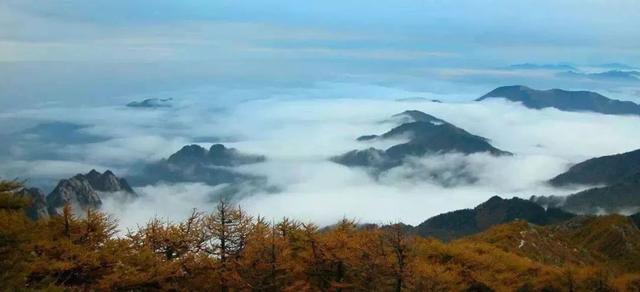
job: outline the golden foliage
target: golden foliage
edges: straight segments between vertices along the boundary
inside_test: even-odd
[[[63,211],[64,215],[34,222],[26,218],[20,208],[10,204],[0,208],[0,282],[5,289],[117,290],[280,291],[452,291],[492,289],[496,291],[606,291],[610,290],[637,291],[640,286],[640,275],[620,272],[597,264],[583,266],[553,264],[508,250],[501,245],[509,230],[521,231],[522,226],[504,226],[497,229],[502,235],[494,241],[467,239],[446,244],[436,240],[417,237],[406,233],[400,224],[382,228],[369,226],[365,228],[345,219],[321,231],[317,226],[286,219],[270,223],[261,218],[252,218],[240,209],[222,201],[211,215],[194,211],[184,222],[172,223],[154,219],[135,230],[118,234],[115,220],[102,213],[90,210],[81,219]]]

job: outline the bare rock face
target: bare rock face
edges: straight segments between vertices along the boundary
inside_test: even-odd
[[[36,188],[24,188],[18,192],[18,195],[29,199],[31,203],[30,205],[26,210],[26,215],[33,220],[44,219],[51,217],[48,210],[47,204],[44,193],[40,189]]]
[[[77,175],[71,178],[61,180],[53,191],[51,192],[47,198],[47,203],[51,214],[60,214],[61,208],[66,204],[70,204],[74,211],[80,211],[88,209],[98,209],[102,204],[100,197],[86,178],[82,175]]]
[[[119,192],[123,192],[134,197],[137,195],[125,180],[117,177],[112,172],[108,170],[104,173],[97,172],[95,169],[86,174],[78,174],[71,178],[61,180],[53,191],[47,197],[46,201],[50,215],[59,215],[62,207],[66,204],[69,204],[75,212],[82,212],[87,209],[99,209],[102,204],[101,194]]]
[[[136,194],[135,193],[126,180],[122,178],[118,178],[114,173],[108,170],[101,174],[95,170],[91,170],[88,174],[85,175],[90,184],[96,191],[105,192],[119,192],[121,191],[132,194]]]

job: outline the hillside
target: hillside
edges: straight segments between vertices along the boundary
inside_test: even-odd
[[[573,166],[570,170],[550,180],[551,184],[555,186],[563,186],[575,184],[581,184],[602,185],[562,197],[558,196],[532,196],[531,200],[541,205],[562,208],[570,212],[585,214],[599,214],[603,212],[624,213],[640,211],[640,168],[638,164],[640,160],[640,151],[636,150],[631,152],[591,159]]]
[[[595,214],[606,212],[613,213],[635,211],[640,210],[640,173],[627,177],[611,185],[602,187],[598,187],[590,189],[567,196],[559,206],[566,210],[580,213]]]
[[[414,228],[413,232],[421,236],[432,237],[447,241],[469,235],[475,234],[490,228],[496,225],[518,220],[522,220],[539,225],[544,225],[556,223],[572,218],[574,215],[554,208],[544,209],[539,205],[530,201],[518,198],[505,199],[495,196],[486,201],[473,209],[465,209],[441,214],[428,219]]]
[[[362,229],[352,221],[345,219],[327,228],[320,229],[312,224],[304,224],[288,219],[270,223],[260,218],[252,218],[239,208],[221,202],[211,213],[195,212],[182,222],[170,223],[157,219],[128,232],[126,236],[115,236],[117,226],[113,220],[98,211],[86,213],[85,218],[66,214],[32,221],[24,215],[29,203],[16,193],[21,187],[15,183],[0,182],[0,278],[3,288],[9,290],[103,290],[146,291],[183,290],[230,291],[257,290],[284,291],[573,291],[636,291],[640,280],[639,267],[640,238],[638,228],[623,216],[579,217],[559,224],[542,227],[521,221],[495,226],[482,233],[448,243],[411,235],[400,225],[381,228],[370,225]]]
[[[555,186],[565,186],[575,184],[580,185],[609,185],[635,174],[640,173],[640,149],[624,153],[594,158],[585,161],[574,165],[567,171],[553,178],[548,182]]]
[[[580,216],[564,222],[547,226],[539,226],[521,221],[496,226],[483,233],[466,238],[460,241],[474,242],[481,241],[497,246],[502,249],[531,259],[542,263],[560,266],[567,264],[580,265],[593,265],[599,263],[604,263],[613,270],[640,272],[640,231],[630,218],[618,215],[600,216]]]

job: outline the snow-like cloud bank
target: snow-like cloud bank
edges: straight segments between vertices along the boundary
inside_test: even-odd
[[[402,221],[413,225],[436,214],[456,209],[472,207],[494,195],[527,197],[531,195],[565,194],[574,190],[550,189],[544,181],[564,171],[570,164],[592,157],[640,149],[640,117],[562,112],[554,109],[530,110],[518,104],[499,100],[472,102],[476,96],[451,96],[381,87],[346,84],[321,84],[314,87],[262,92],[241,91],[221,92],[171,93],[177,102],[173,107],[153,110],[127,108],[122,105],[76,108],[46,107],[0,114],[1,120],[62,121],[86,125],[83,132],[104,137],[104,141],[81,144],[51,143],[52,150],[57,154],[56,162],[30,157],[27,148],[17,157],[7,156],[0,167],[0,177],[32,177],[63,178],[74,172],[85,172],[94,167],[100,170],[111,168],[124,175],[141,164],[168,156],[185,144],[197,142],[207,146],[218,141],[244,152],[267,155],[268,159],[265,163],[241,166],[240,171],[264,176],[281,191],[259,193],[240,199],[239,203],[251,213],[277,219],[284,216],[327,225],[345,216],[368,222]],[[418,158],[375,179],[361,169],[347,167],[329,162],[327,158],[350,150],[371,147],[387,148],[390,143],[370,144],[354,141],[357,136],[368,134],[381,134],[395,125],[385,121],[390,116],[408,109],[420,110],[448,121],[472,133],[489,138],[494,146],[517,154],[512,157],[494,157],[483,154],[468,155],[451,154]],[[105,201],[105,210],[117,216],[124,227],[136,226],[155,216],[176,220],[186,216],[192,209],[211,210],[215,204],[216,187],[199,184],[150,185],[138,189],[142,199],[125,204]],[[444,176],[460,170],[475,177],[475,181],[454,183],[446,188],[425,174],[438,173]],[[427,99],[442,99],[443,103],[431,102]],[[413,98],[408,101],[396,101],[403,98]]]

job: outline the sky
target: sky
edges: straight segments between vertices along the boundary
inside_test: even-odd
[[[472,207],[494,195],[527,197],[533,195],[568,194],[586,186],[556,190],[543,183],[575,163],[592,157],[640,149],[640,120],[633,117],[527,109],[521,105],[502,101],[472,102],[497,86],[520,84],[540,89],[556,88],[597,91],[609,97],[640,102],[640,5],[634,0],[510,1],[506,0],[412,1],[238,1],[0,0],[0,124],[0,178],[19,178],[50,191],[58,180],[94,169],[110,169],[125,177],[141,165],[165,158],[187,144],[198,143],[207,147],[215,140],[243,152],[267,155],[267,162],[242,167],[241,172],[263,176],[280,189],[277,193],[261,192],[238,200],[249,212],[277,219],[283,216],[328,225],[345,216],[364,222],[385,223],[398,220],[414,225],[431,216],[456,209]],[[368,146],[353,140],[360,135],[384,133],[393,126],[381,121],[407,109],[417,109],[446,120],[475,134],[489,138],[494,146],[517,154],[513,158],[454,154],[418,158],[374,181],[366,172],[331,163],[328,157]],[[143,197],[131,204],[105,198],[105,208],[129,228],[156,216],[179,220],[195,207],[211,210],[215,202],[208,200],[221,187],[190,183],[149,185],[135,189]],[[420,175],[431,170],[447,174],[459,168],[478,177],[477,181],[446,188]],[[124,105],[147,98],[172,98],[171,107],[159,109],[131,109]],[[32,125],[63,122],[54,133],[33,132]],[[79,126],[72,134],[59,135],[63,130]],[[20,137],[19,146],[6,137]]]
[[[44,102],[65,102],[71,105],[88,104],[108,104],[118,97],[212,85],[228,88],[301,87],[324,81],[363,83],[447,93],[480,93],[507,82],[522,83],[544,87],[559,86],[554,75],[537,72],[512,72],[504,69],[507,65],[525,63],[550,64],[564,63],[590,67],[612,63],[640,66],[640,7],[635,0],[493,1],[308,1],[302,4],[298,1],[105,1],[57,1],[2,0],[0,6],[0,106],[13,108],[37,105]],[[571,80],[560,84],[572,88],[595,87],[592,80]],[[638,92],[624,91],[626,98],[638,97]]]

